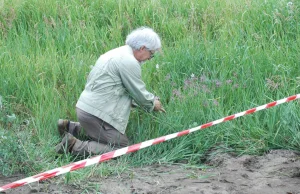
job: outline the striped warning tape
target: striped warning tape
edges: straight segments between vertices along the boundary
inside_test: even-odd
[[[119,156],[134,152],[147,147],[164,142],[165,141],[191,133],[214,125],[234,119],[248,114],[251,114],[258,111],[276,106],[280,104],[294,100],[300,98],[300,94],[298,94],[276,101],[254,108],[250,109],[246,111],[231,115],[218,120],[207,123],[200,126],[185,130],[175,133],[153,139],[136,144],[116,150],[97,156],[91,158],[76,162],[72,163],[68,165],[51,170],[20,180],[14,182],[0,187],[0,192],[5,190],[22,186],[30,183],[39,181],[54,177],[68,172],[87,167],[88,166],[106,161]]]

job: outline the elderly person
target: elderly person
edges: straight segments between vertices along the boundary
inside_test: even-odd
[[[145,84],[142,80],[141,75],[141,64],[144,62],[153,58],[155,53],[161,49],[161,42],[158,34],[148,27],[141,27],[131,32],[126,39],[126,45],[111,50],[100,56],[89,75],[84,89],[80,96],[76,106],[77,117],[79,122],[73,122],[61,119],[58,122],[58,129],[61,135],[64,135],[63,139],[56,147],[56,151],[59,153],[69,152],[73,154],[80,155],[101,154],[116,149],[128,146],[128,140],[125,134],[133,101],[137,104],[144,110],[148,112],[155,111],[160,111],[165,112],[160,101],[153,94],[146,90]],[[90,139],[90,141],[82,141],[75,138],[82,127],[85,133]]]

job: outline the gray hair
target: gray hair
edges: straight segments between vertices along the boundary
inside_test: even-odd
[[[161,43],[159,35],[152,29],[148,27],[140,27],[131,32],[127,37],[125,43],[135,50],[138,50],[143,46],[151,50],[157,50],[161,48]]]

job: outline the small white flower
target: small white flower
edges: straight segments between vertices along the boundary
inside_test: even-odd
[[[159,69],[159,64],[156,64],[156,69]]]
[[[293,5],[293,3],[292,2],[288,2],[287,5],[287,7],[289,7]]]
[[[191,77],[192,78],[196,77],[195,76],[192,72]]]

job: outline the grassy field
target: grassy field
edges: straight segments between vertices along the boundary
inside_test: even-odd
[[[90,68],[101,54],[113,48],[123,45],[127,34],[136,27],[148,26],[153,28],[161,35],[164,53],[143,65],[143,77],[148,90],[160,97],[168,114],[146,113],[138,109],[132,111],[129,125],[126,132],[132,144],[194,127],[236,113],[299,93],[300,79],[299,75],[300,55],[300,5],[298,1],[276,0],[205,0],[201,1],[193,0],[162,0],[158,1],[124,0],[115,1],[107,0],[96,1],[92,0],[0,0],[0,93],[2,97],[0,115],[0,173],[7,175],[20,171],[31,175],[79,160],[69,155],[56,155],[54,147],[61,140],[56,129],[57,119],[62,118],[76,120],[75,105],[80,94],[84,87]],[[126,169],[128,165],[144,165],[156,163],[182,162],[192,164],[201,164],[205,159],[207,151],[212,150],[241,154],[261,154],[271,149],[300,149],[300,117],[299,102],[296,101],[256,113],[145,149],[119,159],[117,168],[109,162],[64,176],[65,181],[95,175],[105,175]]]

